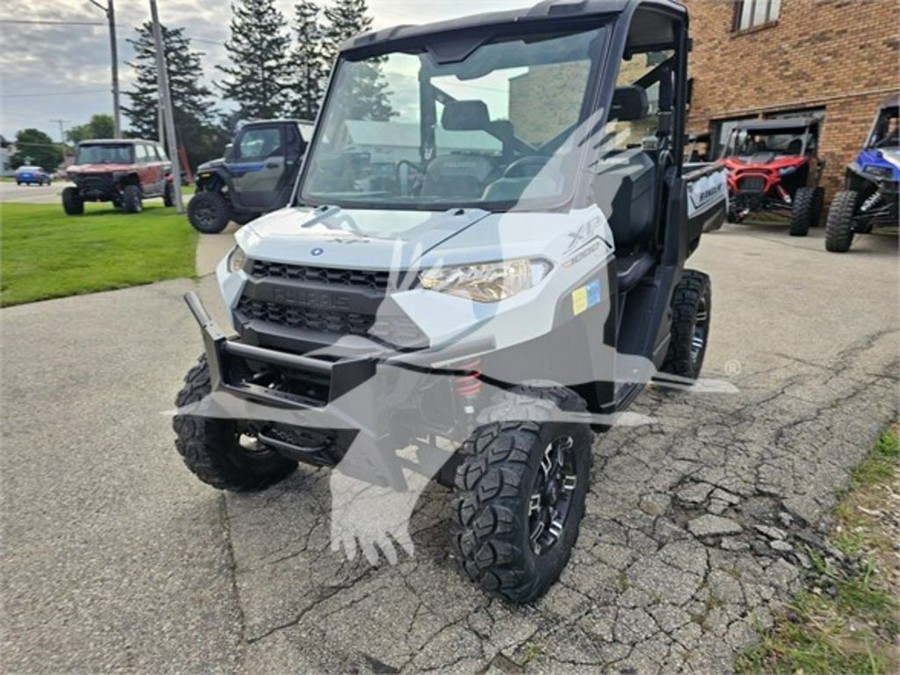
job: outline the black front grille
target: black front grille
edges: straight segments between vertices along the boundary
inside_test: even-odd
[[[739,179],[738,186],[741,191],[750,192],[762,192],[765,188],[766,182],[766,178],[762,176],[746,176]]]
[[[396,346],[408,348],[425,346],[426,339],[415,323],[389,298],[388,289],[394,285],[391,272],[320,268],[259,261],[253,261],[249,267],[250,279],[236,309],[238,323],[243,326],[254,321],[253,331],[265,342],[266,324],[303,331],[341,336],[349,335],[374,337]]]
[[[318,311],[303,307],[294,307],[276,302],[268,302],[253,300],[245,296],[239,301],[238,312],[251,319],[263,320],[283,326],[331,333],[365,335],[374,323],[374,318],[360,314],[335,311]]]
[[[364,288],[386,291],[390,283],[391,273],[382,271],[348,270],[311,267],[260,261],[254,261],[251,270],[251,275],[255,278],[265,278],[288,279],[330,286],[338,286]]]
[[[95,193],[106,194],[112,189],[113,183],[112,176],[102,175],[93,176],[89,175],[82,178],[80,186],[83,192],[88,193]]]

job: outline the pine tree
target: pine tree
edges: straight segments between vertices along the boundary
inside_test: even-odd
[[[350,37],[368,30],[372,24],[372,19],[368,14],[367,0],[337,0],[334,4],[325,8],[324,13],[327,25],[324,31],[324,54],[326,62],[329,66],[333,63],[341,44]]]
[[[227,140],[223,131],[215,125],[211,91],[200,83],[202,53],[191,49],[191,41],[183,34],[184,28],[171,29],[161,26],[176,132],[179,144],[185,147],[190,165],[195,167],[202,162],[220,155]],[[130,135],[154,139],[158,136],[159,95],[157,78],[156,49],[151,24],[147,22],[136,29],[137,38],[127,40],[135,50],[134,60],[128,64],[135,70],[135,82],[132,89],[126,92],[131,105],[122,107],[131,125]]]
[[[349,113],[351,119],[363,119],[379,121],[385,121],[397,115],[390,104],[387,91],[388,85],[383,76],[380,62],[371,60],[357,64],[356,78],[351,84],[353,106]],[[324,49],[326,58],[329,62],[333,62],[342,43],[349,38],[371,28],[372,19],[369,15],[366,0],[336,0],[335,4],[325,9],[324,14],[328,23],[324,33]]]
[[[278,118],[286,113],[290,104],[289,84],[292,73],[289,55],[290,39],[283,14],[274,7],[274,0],[238,0],[238,4],[232,4],[231,37],[225,44],[231,62],[230,66],[216,66],[228,77],[218,84],[225,97],[238,104],[237,118],[247,120]]]
[[[297,43],[291,55],[291,65],[294,76],[292,82],[292,105],[293,115],[301,119],[315,120],[325,88],[328,71],[323,50],[324,29],[320,20],[320,10],[316,3],[310,0],[299,0],[295,6],[294,30]]]

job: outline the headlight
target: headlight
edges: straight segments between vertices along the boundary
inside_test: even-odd
[[[236,246],[229,255],[228,262],[228,269],[230,273],[235,273],[243,269],[247,259],[245,254],[239,246]]]
[[[796,172],[797,168],[793,166],[788,166],[790,167],[785,167],[779,170],[779,176],[784,177],[792,174]]]
[[[543,260],[516,259],[489,263],[434,268],[420,274],[420,283],[424,288],[484,303],[491,303],[510,298],[532,287],[541,281],[551,269],[550,263]]]

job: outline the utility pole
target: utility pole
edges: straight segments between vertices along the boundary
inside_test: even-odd
[[[49,120],[50,122],[59,124],[60,134],[60,141],[62,149],[63,155],[63,160],[65,164],[67,152],[66,154],[65,134],[64,126],[71,121],[70,120],[59,118],[54,118]]]
[[[50,122],[59,124],[60,134],[60,142],[65,145],[65,135],[64,126],[72,121],[71,120],[58,118],[50,119]]]
[[[166,144],[169,157],[172,163],[174,189],[177,213],[184,214],[184,209],[181,188],[180,158],[179,158],[169,86],[165,53],[156,0],[150,0],[151,18],[156,51],[157,71],[161,111],[165,120]]]
[[[105,7],[95,0],[88,0],[94,5],[100,9],[106,14],[109,26],[111,59],[114,129],[114,138],[121,138],[121,116],[119,98],[118,55],[116,31],[114,0],[107,0],[107,5]]]

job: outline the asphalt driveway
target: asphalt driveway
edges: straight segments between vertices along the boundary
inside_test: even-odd
[[[8,202],[38,204],[61,204],[61,195],[64,188],[73,184],[66,181],[54,181],[50,186],[25,185],[18,185],[13,182],[0,182],[0,202]]]
[[[736,383],[741,393],[729,396],[646,391],[635,407],[659,420],[654,426],[614,430],[598,440],[592,490],[575,554],[561,581],[534,607],[515,607],[491,600],[460,579],[447,555],[446,490],[428,489],[412,522],[417,556],[379,569],[348,562],[328,549],[328,472],[302,467],[292,478],[263,495],[223,495],[198,483],[181,464],[173,448],[168,411],[183,375],[200,351],[199,333],[179,298],[196,284],[182,281],[5,309],[0,312],[2,349],[2,634],[0,668],[5,672],[340,672],[573,670],[598,665],[615,672],[726,672],[732,659],[796,587],[823,513],[898,406],[898,286],[896,237],[866,237],[846,256],[825,253],[820,235],[792,240],[782,228],[731,226],[706,238],[691,264],[712,274],[714,287],[713,334],[705,374]],[[218,308],[211,278],[199,284],[210,306]]]

